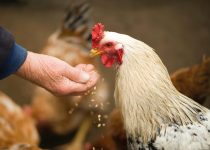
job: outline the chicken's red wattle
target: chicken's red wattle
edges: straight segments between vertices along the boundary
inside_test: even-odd
[[[106,67],[109,68],[113,66],[115,60],[114,56],[110,56],[106,54],[102,54],[101,57],[102,64]]]

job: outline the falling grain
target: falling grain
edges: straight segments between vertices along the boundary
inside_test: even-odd
[[[95,90],[98,88],[95,86],[94,89]]]
[[[98,118],[99,123],[101,120],[101,115],[99,113]]]
[[[77,103],[75,103],[75,105],[77,108],[79,104]]]
[[[68,113],[68,114],[72,114],[74,110],[73,108],[69,110]]]

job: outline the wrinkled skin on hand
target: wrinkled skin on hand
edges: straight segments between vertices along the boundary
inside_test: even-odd
[[[70,95],[77,95],[82,93],[85,92],[90,89],[95,85],[99,78],[98,74],[95,70],[94,66],[89,64],[80,64],[75,67],[70,66],[70,65],[63,61],[57,58],[51,56],[33,53],[28,51],[28,55],[25,62],[24,63],[19,69],[16,73],[17,75],[26,79],[46,89],[55,95],[59,96]]]

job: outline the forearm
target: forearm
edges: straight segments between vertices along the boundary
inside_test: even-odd
[[[40,55],[32,52],[28,52],[27,56],[24,62],[18,69],[15,73],[16,75],[20,76],[20,77],[32,82],[36,84],[40,85],[40,81],[42,73],[43,75],[41,67],[39,63],[38,57],[35,55]]]
[[[53,91],[53,86],[51,90],[50,86],[50,82],[51,84],[56,76],[52,77],[55,73],[52,72],[53,68],[53,66],[49,66],[48,68],[48,57],[52,57],[46,55],[34,53],[29,51],[25,61],[17,71],[15,74],[24,79],[30,81],[34,83],[51,91]]]

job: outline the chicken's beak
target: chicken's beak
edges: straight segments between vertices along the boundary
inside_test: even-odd
[[[94,57],[100,55],[102,52],[97,49],[91,49],[90,54],[91,57]]]

